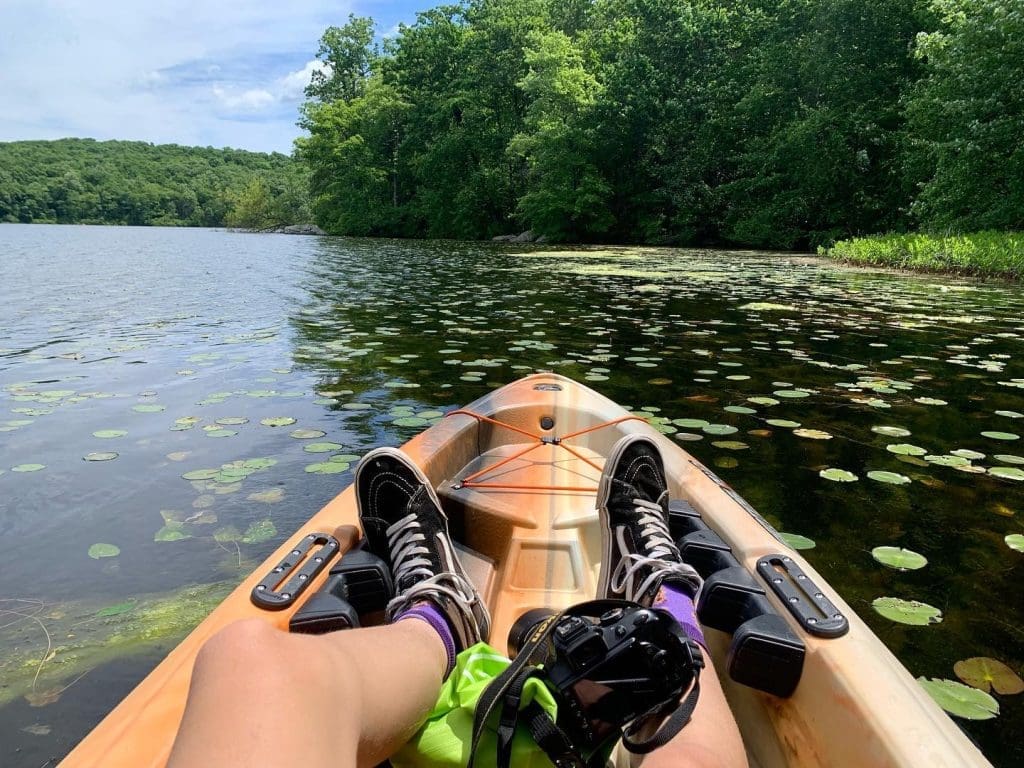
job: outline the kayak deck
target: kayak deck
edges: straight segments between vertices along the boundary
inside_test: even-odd
[[[594,496],[603,458],[622,435],[638,432],[652,436],[662,450],[672,498],[686,500],[731,549],[736,559],[752,574],[760,557],[782,553],[800,567],[849,620],[849,632],[836,639],[806,633],[770,589],[767,598],[807,647],[802,676],[793,696],[780,698],[732,682],[727,671],[730,635],[707,628],[708,645],[754,766],[983,766],[989,763],[832,588],[733,491],[683,449],[590,388],[554,374],[536,374],[494,391],[465,408],[429,429],[401,447],[429,476],[443,502],[462,561],[493,613],[491,644],[503,650],[510,625],[528,608],[560,608],[594,597],[603,549]],[[289,538],[159,665],[63,762],[63,766],[163,766],[183,711],[194,657],[208,638],[234,620],[258,617],[283,629],[303,600],[283,611],[264,611],[251,604],[249,592],[299,537],[319,530],[338,536],[343,552],[356,544],[358,521],[353,490],[348,487]],[[557,445],[551,439],[593,429]],[[326,580],[326,570],[310,585],[313,591]]]

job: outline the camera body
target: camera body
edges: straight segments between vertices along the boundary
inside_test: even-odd
[[[576,744],[594,750],[604,747],[613,736],[616,740],[626,725],[644,716],[677,704],[704,665],[701,650],[668,613],[620,601],[601,601],[578,606],[589,612],[571,610],[557,617],[545,609],[529,611],[518,620],[510,632],[509,651],[514,654],[528,640],[546,634],[546,638],[530,656],[543,666],[545,679],[559,703],[557,724]]]

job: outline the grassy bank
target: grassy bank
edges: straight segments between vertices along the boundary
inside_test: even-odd
[[[987,231],[964,235],[934,235],[924,234],[880,235],[839,241],[830,248],[819,248],[819,254],[850,263],[869,264],[910,270],[1006,277],[1019,280],[1024,279],[1024,232],[1004,232]]]

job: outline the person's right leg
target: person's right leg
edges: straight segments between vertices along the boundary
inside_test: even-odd
[[[747,761],[741,736],[718,679],[695,614],[694,599],[702,581],[694,569],[684,563],[668,529],[668,494],[663,462],[657,447],[650,439],[639,435],[623,437],[612,449],[604,467],[598,498],[604,548],[598,597],[612,597],[634,601],[646,606],[666,610],[676,618],[690,637],[702,646],[706,666],[700,677],[700,695],[690,723],[672,740],[643,759],[644,768],[721,768],[747,766]]]

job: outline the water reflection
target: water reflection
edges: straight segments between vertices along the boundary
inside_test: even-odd
[[[234,584],[294,528],[349,481],[351,462],[371,445],[400,443],[449,409],[534,369],[558,370],[644,413],[722,475],[778,527],[817,542],[806,554],[917,676],[952,677],[953,662],[971,656],[993,656],[1019,668],[1024,655],[1024,609],[1018,596],[1022,556],[1005,546],[1003,536],[1021,531],[1024,483],[992,476],[991,467],[1023,467],[1024,445],[1005,436],[1024,432],[1024,377],[1020,360],[1024,298],[1016,287],[848,270],[809,258],[651,249],[547,249],[465,244],[247,236],[221,232],[0,226],[0,248],[9,266],[0,287],[0,429],[27,420],[0,434],[0,554],[5,562],[2,597],[36,600],[47,607],[36,618],[57,629],[81,620],[86,631],[127,621],[140,604],[197,584]],[[94,721],[69,703],[118,672],[108,664],[75,683],[75,691],[36,711],[56,729],[51,737],[0,725],[4,750],[83,733]],[[1000,719],[968,726],[994,760],[1009,765],[1020,756],[998,736],[1024,727],[1021,702],[1004,696]],[[943,609],[943,623],[923,628],[899,626],[875,614],[870,601],[882,595],[921,600]],[[13,613],[0,648],[37,659],[46,645],[35,622]],[[873,561],[871,548],[897,545],[925,554],[930,564],[918,571],[897,572]],[[911,482],[893,486],[868,478],[868,471],[898,472]],[[98,541],[118,546],[118,556],[92,560],[87,549]],[[818,473],[827,467],[853,472],[856,482],[830,482]],[[113,461],[83,462],[92,451],[118,452]],[[899,443],[922,448],[920,457],[887,449]],[[985,454],[958,466],[953,451]],[[899,437],[871,431],[881,425],[909,432]],[[46,465],[35,473],[9,471],[26,463]],[[276,417],[296,422],[279,428],[260,423]],[[102,430],[126,431],[122,438],[97,438]],[[10,661],[0,674],[15,680]]]

